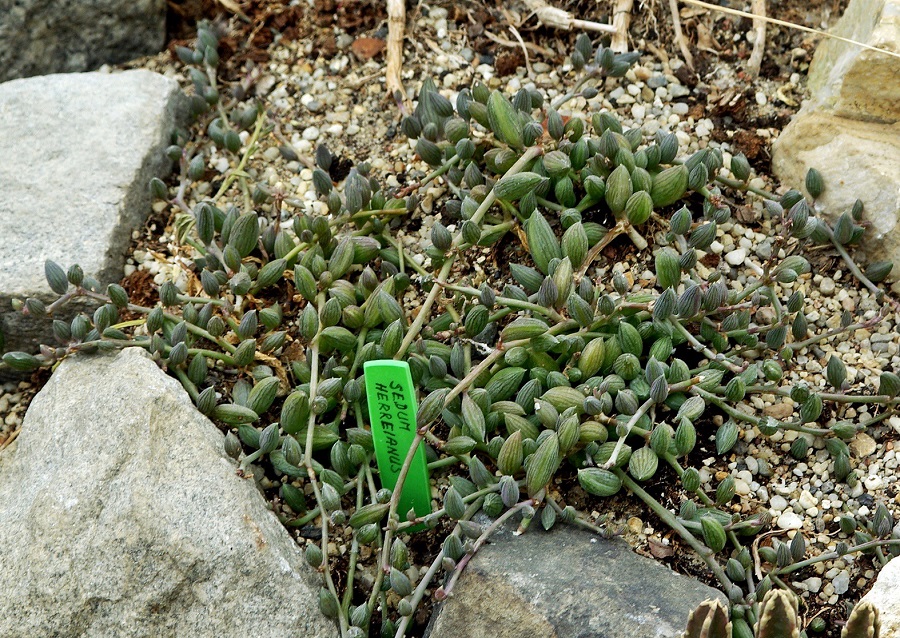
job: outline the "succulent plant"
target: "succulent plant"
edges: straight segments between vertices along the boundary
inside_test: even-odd
[[[797,598],[786,590],[772,589],[765,595],[760,605],[759,614],[759,620],[756,627],[756,638],[799,638],[800,630],[797,612]]]
[[[852,611],[841,633],[841,638],[878,638],[880,634],[880,626],[878,610],[872,603],[865,601],[857,604]]]
[[[712,147],[681,158],[675,134],[625,130],[613,112],[563,118],[559,112],[575,91],[548,103],[541,91],[527,87],[510,97],[477,83],[452,102],[428,79],[402,128],[432,172],[405,188],[390,188],[362,163],[336,184],[329,149],[318,148],[311,181],[318,200],[309,205],[291,201],[277,185],[251,188],[240,168],[227,174],[218,192],[189,207],[184,195],[206,166],[193,141],[179,138],[166,154],[180,161],[180,184],[173,191],[157,179],[150,191],[179,209],[173,220],[176,238],[190,257],[188,281],[159,286],[159,304],[134,305],[120,286],[101,287],[78,268],[47,262],[44,275],[59,299],[48,306],[33,298],[20,303],[22,313],[50,315],[77,296],[101,303],[96,313],[54,323],[55,346],[3,355],[4,366],[23,372],[50,365],[73,353],[141,346],[182,383],[199,409],[226,430],[226,449],[244,476],[263,474],[277,478],[280,517],[289,526],[319,525],[321,540],[304,552],[309,563],[326,575],[319,606],[347,631],[370,623],[382,587],[394,590],[397,635],[403,635],[427,586],[410,582],[403,566],[409,558],[395,535],[448,520],[450,530],[427,578],[447,572],[437,598],[448,595],[465,564],[498,526],[515,516],[523,532],[537,514],[547,530],[560,522],[598,529],[547,488],[562,468],[573,468],[584,491],[604,499],[628,488],[705,560],[732,603],[733,620],[719,601],[705,603],[691,618],[686,636],[750,635],[751,606],[772,580],[754,587],[743,537],[761,532],[771,521],[767,511],[737,516],[720,509],[735,497],[735,479],[726,478],[708,495],[696,468],[685,465],[699,437],[713,436],[719,455],[735,448],[745,427],[766,435],[797,431],[790,453],[802,459],[808,452],[808,437],[822,437],[838,478],[857,481],[846,441],[900,404],[900,377],[884,370],[877,396],[850,396],[845,364],[833,355],[824,372],[835,393],[784,381],[794,353],[814,343],[879,323],[882,313],[858,322],[848,316],[839,329],[809,336],[802,285],[812,270],[803,248],[828,241],[865,285],[873,287],[890,268],[873,263],[868,279],[845,252],[863,230],[854,209],[829,226],[797,190],[778,197],[749,186],[746,158],[732,158],[732,179],[720,176],[724,156]],[[432,469],[459,467],[431,516],[397,511],[401,485],[372,492],[376,472],[362,364],[385,357],[407,361],[419,399],[415,445],[423,444]],[[215,37],[204,27],[196,48],[176,51],[191,70],[197,131],[245,165],[272,129],[264,110],[253,103],[226,110],[215,85]],[[700,260],[732,213],[722,187],[762,196],[777,228],[778,250],[741,289],[730,286],[731,268],[706,268]],[[371,546],[380,564],[368,603],[350,610],[330,577],[328,534],[351,528],[351,544]],[[418,210],[418,191],[439,178],[451,187],[442,219],[432,227],[424,259],[416,260],[397,238],[392,221]],[[632,286],[626,264],[618,264],[610,281],[593,281],[588,274],[603,249],[619,236],[626,236],[653,261],[655,280]],[[520,238],[523,258],[509,265],[509,279],[476,286],[464,262],[475,247],[500,246],[507,237]],[[850,551],[898,550],[890,513],[882,506],[869,521],[840,522],[844,534],[856,533]],[[786,594],[772,589],[762,601],[756,637],[797,635],[796,606]],[[621,76],[636,59],[578,39],[583,80]],[[830,555],[806,558],[805,539],[798,532],[792,542],[759,548],[773,576],[787,574]],[[640,487],[663,471],[674,471],[688,497],[676,516]],[[788,397],[798,405],[798,417],[780,421],[735,407],[760,394]],[[823,411],[848,401],[882,405],[885,413],[868,421],[820,423]],[[652,249],[639,230],[669,224]],[[484,530],[468,520],[480,510],[496,520]],[[404,303],[410,289],[422,293],[414,316]],[[805,183],[811,196],[822,192],[821,177],[813,173]],[[875,614],[865,607],[847,625],[856,628]],[[237,182],[246,188],[232,202],[228,189]],[[709,427],[712,413],[723,417],[715,432]]]
[[[689,616],[686,630],[682,638],[732,638],[732,624],[729,619],[728,611],[719,599],[703,601]]]
[[[743,611],[734,621],[730,621],[728,611],[720,600],[706,600],[691,612],[683,638],[741,638],[745,636],[752,638],[799,638],[801,634],[799,623],[796,597],[784,590],[774,589],[766,593],[759,607],[759,619],[753,632],[744,620]],[[864,602],[855,606],[841,634],[841,638],[878,638],[879,634],[878,610],[870,603]]]

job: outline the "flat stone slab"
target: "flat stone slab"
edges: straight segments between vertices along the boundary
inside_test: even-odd
[[[4,185],[0,206],[0,330],[6,337],[6,350],[34,351],[41,340],[52,344],[51,322],[26,319],[11,310],[10,299],[34,297],[47,301],[55,298],[44,278],[44,261],[49,258],[67,269],[74,262],[103,283],[119,282],[132,231],[142,224],[150,211],[149,179],[166,174],[171,166],[163,151],[170,142],[172,131],[185,112],[183,95],[175,81],[149,71],[139,70],[113,74],[96,73],[53,75],[0,83],[0,138],[5,146],[0,156],[0,184]]]
[[[93,70],[105,63],[117,63],[160,51],[165,41],[166,1],[160,0],[0,0],[0,81],[60,72],[76,72]]]
[[[64,361],[30,405],[18,439],[0,454],[0,580],[5,586],[0,601],[0,637],[64,636],[68,638],[154,638],[158,636],[289,638],[336,638],[338,628],[318,612],[319,576],[306,564],[302,552],[265,503],[253,481],[236,476],[236,463],[224,454],[222,433],[195,409],[179,383],[163,373],[142,349],[132,348],[111,356],[79,356]]]
[[[531,638],[681,638],[689,613],[706,598],[725,598],[720,592],[635,553],[621,540],[605,540],[588,532],[561,525],[547,533],[534,523],[527,533],[517,537],[506,529],[492,537],[492,542],[481,549],[467,566],[448,599],[434,616],[426,634],[427,638]]]

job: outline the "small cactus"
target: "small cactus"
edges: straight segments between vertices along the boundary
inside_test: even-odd
[[[729,619],[728,612],[720,600],[705,600],[690,614],[683,638],[732,638],[732,625]]]
[[[762,602],[759,619],[756,629],[756,638],[799,638],[800,634],[797,611],[797,599],[784,590],[774,589],[766,594]]]
[[[856,606],[851,613],[847,623],[841,633],[841,638],[878,638],[880,631],[880,625],[877,608],[868,602],[862,602]]]

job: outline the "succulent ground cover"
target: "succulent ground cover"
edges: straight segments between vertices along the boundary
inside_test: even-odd
[[[724,459],[742,442],[774,440],[795,460],[814,456],[824,479],[854,489],[864,477],[847,444],[891,417],[900,381],[889,369],[872,374],[846,363],[839,348],[822,358],[822,382],[805,382],[797,373],[800,359],[819,347],[877,330],[896,310],[879,281],[890,271],[887,264],[855,265],[851,252],[864,231],[858,207],[829,225],[815,213],[815,196],[826,186],[811,170],[804,189],[773,194],[754,181],[749,161],[709,145],[687,153],[676,134],[623,125],[620,115],[590,105],[611,78],[627,75],[638,56],[617,54],[583,36],[574,43],[567,89],[554,95],[528,85],[509,93],[480,83],[448,92],[424,77],[400,130],[430,169],[400,182],[365,161],[349,168],[320,144],[304,168],[313,187],[299,194],[275,176],[247,170],[255,155],[274,149],[287,160],[301,161],[281,122],[256,101],[221,96],[217,75],[217,34],[207,27],[192,47],[177,50],[191,83],[197,123],[168,149],[180,168],[178,182],[149,186],[171,209],[172,242],[180,262],[159,277],[158,292],[139,302],[118,285],[100,289],[75,266],[47,263],[47,279],[62,301],[83,294],[104,303],[94,315],[55,325],[60,344],[3,357],[6,365],[24,370],[48,365],[73,352],[140,345],[183,382],[196,404],[226,429],[226,447],[270,495],[285,524],[305,536],[308,561],[323,572],[322,611],[339,619],[345,635],[404,634],[424,601],[446,597],[467,562],[499,524],[574,524],[606,535],[620,532],[602,516],[604,504],[628,491],[695,553],[731,601],[732,630],[751,636],[765,591],[788,585],[794,573],[825,561],[870,551],[878,562],[896,552],[891,512],[884,503],[830,520],[827,531],[839,534],[832,552],[809,552],[804,532],[768,536],[770,513],[740,501],[748,482],[735,471],[710,476],[705,453]],[[436,512],[420,520],[398,511],[396,494],[378,488],[361,373],[363,363],[376,357],[408,360],[420,394],[418,423],[435,481]],[[826,328],[810,325],[810,261],[827,249],[867,290],[867,310],[838,312]],[[768,257],[749,261],[743,245],[711,260],[735,214],[755,202],[767,225]],[[423,240],[409,241],[411,219],[438,210]],[[494,253],[510,263],[493,277],[478,267],[480,257]],[[610,247],[626,245],[639,257],[632,263],[606,259]],[[428,550],[406,531],[422,522],[433,529]],[[224,160],[226,169],[214,189],[203,179],[210,166]],[[484,529],[468,520],[481,509],[496,521]],[[34,300],[23,300],[23,312],[48,312]],[[821,628],[814,617],[802,622],[809,634]]]

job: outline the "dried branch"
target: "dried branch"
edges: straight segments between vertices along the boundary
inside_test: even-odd
[[[613,26],[592,21],[581,20],[574,18],[569,12],[550,6],[542,0],[525,0],[525,4],[536,16],[543,25],[550,27],[568,31],[574,28],[578,29],[610,33],[615,33],[617,29]]]
[[[612,26],[616,29],[612,37],[610,47],[615,53],[624,53],[628,51],[628,35],[631,19],[631,13],[633,6],[633,0],[617,0],[613,13]]]
[[[766,34],[766,5],[765,0],[752,0],[752,12],[758,16],[753,19],[753,26],[755,33],[755,38],[752,53],[748,62],[748,72],[753,78],[757,77],[759,73],[765,46]]]
[[[690,52],[687,41],[682,31],[681,26],[677,0],[668,0],[673,21],[673,27],[677,43],[688,67],[693,71],[694,67],[693,58]]]
[[[401,80],[401,75],[403,56],[403,43],[405,31],[405,21],[406,17],[405,0],[387,0],[388,26],[388,35],[386,49],[386,65],[385,76],[387,93],[396,100],[402,112],[405,108],[406,95]]]

